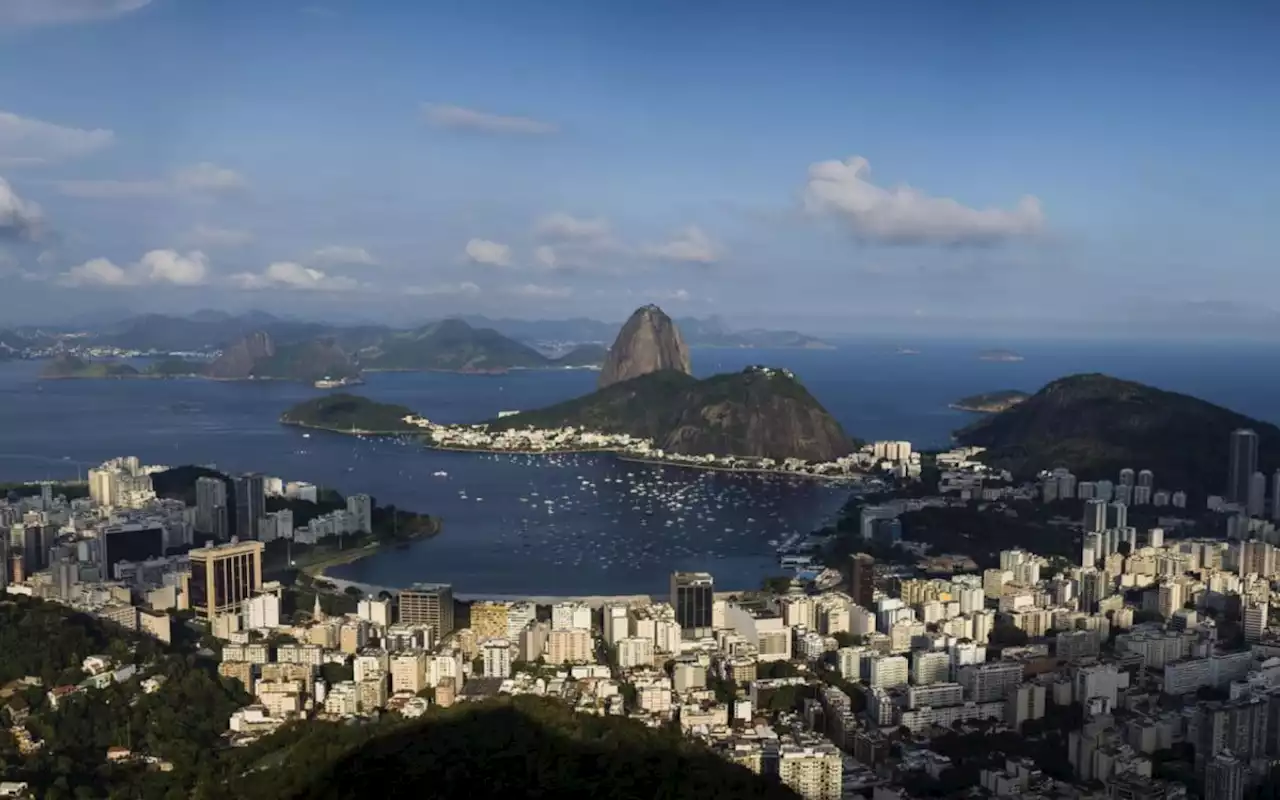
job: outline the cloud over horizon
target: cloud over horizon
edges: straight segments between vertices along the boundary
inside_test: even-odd
[[[828,160],[810,165],[804,195],[804,207],[810,214],[839,216],[860,239],[887,245],[987,245],[1040,233],[1044,225],[1044,216],[1037,198],[1025,195],[1013,209],[968,207],[951,198],[934,197],[906,185],[886,189],[869,182],[870,163],[860,155],[842,161]]]
[[[432,127],[449,130],[524,136],[543,136],[558,133],[558,125],[527,117],[496,114],[449,104],[424,104],[422,111],[423,119]]]
[[[36,166],[56,163],[93,154],[111,146],[115,140],[114,132],[106,129],[84,129],[65,126],[0,110],[0,166],[8,164],[14,166]]]
[[[235,193],[245,190],[248,186],[248,180],[236,171],[207,162],[200,162],[174,171],[168,177],[157,179],[123,180],[62,180],[55,183],[57,190],[65,196],[83,199],[146,199],[181,196],[200,197],[210,197]]]
[[[361,283],[352,278],[327,274],[323,271],[294,262],[276,262],[271,264],[261,273],[242,272],[230,276],[229,281],[238,288],[246,290],[259,290],[279,288],[319,292],[341,292],[361,289]]]
[[[0,27],[68,24],[108,19],[137,11],[151,4],[152,0],[3,0],[0,4]]]
[[[24,200],[3,177],[0,177],[0,239],[33,240],[39,237],[43,227],[44,219],[41,207],[32,201]]]
[[[203,252],[193,251],[183,254],[173,250],[153,250],[144,254],[140,260],[133,265],[122,267],[105,258],[94,258],[61,274],[58,281],[61,285],[73,287],[99,286],[104,287],[125,287],[152,284],[167,284],[177,286],[202,286],[208,278],[208,260]]]
[[[486,266],[509,267],[513,266],[511,249],[508,245],[485,239],[470,239],[464,249],[464,255],[470,264]]]

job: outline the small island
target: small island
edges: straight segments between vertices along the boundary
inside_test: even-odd
[[[978,359],[983,361],[1002,362],[1020,362],[1024,360],[1023,356],[1013,351],[1001,349],[983,350],[978,356]]]
[[[422,433],[422,428],[405,420],[416,416],[416,412],[404,406],[377,402],[360,396],[339,392],[301,403],[291,408],[281,415],[280,422],[286,425],[360,435],[395,435],[415,433]]]
[[[1028,393],[1018,390],[1000,390],[991,392],[972,395],[960,399],[950,404],[949,408],[956,410],[977,413],[998,413],[1006,410],[1024,401],[1029,397]]]

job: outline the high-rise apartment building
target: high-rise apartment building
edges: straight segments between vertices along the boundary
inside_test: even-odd
[[[1250,479],[1247,501],[1247,512],[1250,517],[1261,518],[1265,511],[1266,492],[1267,484],[1266,476],[1261,472],[1254,472]]]
[[[442,639],[454,631],[454,605],[452,587],[447,584],[431,584],[419,583],[399,592],[399,622],[411,625],[425,625],[431,627],[436,640]]]
[[[1247,783],[1248,769],[1244,761],[1229,753],[1220,753],[1207,762],[1205,773],[1205,785],[1204,800],[1242,800]]]
[[[1152,471],[1148,469],[1143,469],[1138,474],[1138,486],[1146,488],[1150,490],[1154,488],[1154,475]]]
[[[243,603],[260,591],[262,583],[262,560],[263,544],[255,541],[240,542],[232,541],[231,543],[194,549],[189,554],[191,572],[186,577],[186,590],[191,608],[200,618],[211,619],[223,614],[237,614],[241,612]]]
[[[236,516],[235,535],[242,539],[257,539],[259,522],[265,515],[265,479],[261,474],[250,473],[236,477],[234,488]]]
[[[874,592],[875,588],[874,579],[874,557],[864,553],[860,553],[850,556],[849,575],[849,594],[854,603],[869,610],[874,607]]]
[[[1097,498],[1091,498],[1085,502],[1083,523],[1085,532],[1101,532],[1107,528],[1107,501]]]
[[[215,541],[226,541],[229,537],[229,518],[226,483],[220,478],[206,476],[196,479],[196,508],[194,526],[196,532],[213,537]]]
[[[841,753],[834,745],[826,744],[805,746],[785,744],[780,747],[778,754],[778,776],[780,781],[806,800],[839,800],[842,795],[843,759]]]
[[[360,533],[368,534],[372,532],[373,499],[367,494],[356,494],[347,497],[347,511],[350,516],[353,528]]]
[[[1250,429],[1238,429],[1231,434],[1226,498],[1229,502],[1247,504],[1252,476],[1257,470],[1258,444],[1258,434]]]
[[[713,579],[709,573],[701,572],[677,572],[672,574],[670,582],[671,605],[675,609],[676,621],[681,627],[682,639],[699,639],[712,635]]]
[[[1243,632],[1245,641],[1250,643],[1260,641],[1267,627],[1269,604],[1264,602],[1248,605],[1243,612]]]

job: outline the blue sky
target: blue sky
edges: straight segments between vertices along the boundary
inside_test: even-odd
[[[185,311],[211,307],[408,322],[452,313],[617,319],[645,301],[681,315],[719,314],[738,324],[786,325],[824,332],[894,330],[1186,332],[1274,331],[1280,184],[1273,143],[1280,140],[1280,8],[1273,3],[715,2],[454,2],[355,0],[0,0],[0,325],[102,310]]]

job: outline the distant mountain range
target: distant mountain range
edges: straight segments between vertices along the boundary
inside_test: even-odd
[[[57,341],[56,335],[78,334],[76,343],[140,351],[187,352],[220,350],[256,332],[268,333],[279,344],[327,337],[348,352],[378,347],[389,364],[397,361],[396,345],[426,336],[467,335],[449,322],[462,322],[474,330],[489,330],[553,358],[583,344],[606,344],[616,337],[620,324],[584,318],[533,321],[477,316],[463,316],[410,329],[370,324],[335,324],[286,318],[260,311],[232,314],[222,311],[204,310],[188,315],[141,314],[109,323],[70,327],[0,329],[0,352],[6,344],[15,349],[50,346]],[[828,342],[794,331],[732,330],[717,317],[701,319],[685,318],[676,320],[689,347],[776,348],[829,349]],[[521,360],[511,349],[512,367]]]

